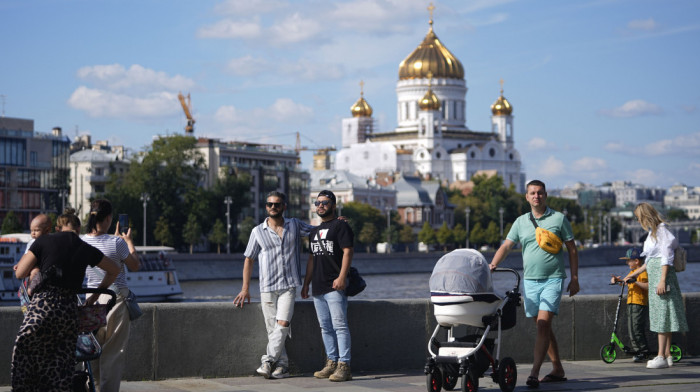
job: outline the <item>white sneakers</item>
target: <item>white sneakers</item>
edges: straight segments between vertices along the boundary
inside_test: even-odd
[[[260,367],[256,370],[257,373],[262,376],[266,379],[268,379],[271,377],[271,373],[272,369],[271,368],[271,364],[268,362],[263,362]]]
[[[271,375],[272,378],[276,379],[280,379],[284,378],[289,377],[289,373],[287,368],[283,366],[276,366],[274,370]]]
[[[658,369],[667,368],[672,365],[672,357],[665,358],[662,356],[658,356],[653,359],[648,361],[646,367],[650,369]],[[671,365],[668,364],[671,363]]]

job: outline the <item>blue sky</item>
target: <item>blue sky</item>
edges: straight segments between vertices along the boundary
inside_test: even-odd
[[[178,91],[191,94],[197,136],[295,146],[295,132],[301,132],[303,145],[310,147],[340,146],[340,119],[350,116],[350,107],[360,96],[359,82],[363,79],[365,97],[373,108],[379,132],[396,127],[396,87],[399,63],[421,42],[428,29],[428,0],[252,0],[230,1],[142,0],[5,0],[0,2],[2,54],[0,62],[0,98],[6,116],[35,119],[35,130],[45,132],[58,125],[72,138],[79,132],[139,151],[156,135],[182,133],[187,121],[177,99]],[[464,66],[467,85],[467,127],[479,131],[490,130],[490,106],[499,95],[499,80],[504,78],[504,94],[514,107],[514,135],[528,179],[540,178],[552,189],[580,182],[600,184],[606,181],[627,180],[651,186],[700,185],[700,2],[675,0],[592,0],[588,1],[512,0],[435,1],[434,32]],[[312,165],[309,151],[302,154],[304,167]]]

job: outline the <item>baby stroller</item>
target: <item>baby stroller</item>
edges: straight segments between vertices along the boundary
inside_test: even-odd
[[[472,249],[459,249],[442,256],[435,266],[430,279],[431,300],[438,324],[428,344],[429,357],[425,366],[427,388],[428,392],[438,392],[443,388],[449,391],[454,389],[459,378],[462,378],[461,391],[477,392],[479,380],[490,366],[492,370],[491,376],[503,392],[513,392],[517,379],[517,368],[514,360],[508,356],[499,361],[500,354],[501,331],[511,328],[516,324],[516,306],[520,306],[520,275],[513,269],[497,268],[493,272],[507,272],[515,274],[516,284],[514,288],[506,292],[503,298],[494,293],[491,274],[487,261],[481,253]],[[465,326],[475,329],[476,333],[455,337],[456,327]],[[446,331],[447,339],[442,341],[437,337],[441,331]],[[497,332],[496,338],[488,338],[489,332]],[[494,345],[496,350],[493,356]]]
[[[83,305],[79,296],[79,333],[76,345],[76,360],[78,364],[73,375],[73,392],[96,392],[95,384],[90,363],[91,361],[99,358],[102,350],[93,333],[102,326],[106,325],[106,315],[116,303],[116,295],[112,290],[93,288],[83,288],[77,293],[82,294],[104,294],[112,296],[107,304],[96,304],[89,306]]]

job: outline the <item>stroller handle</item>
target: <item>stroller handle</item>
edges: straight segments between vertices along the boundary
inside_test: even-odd
[[[493,268],[492,272],[509,272],[513,273],[516,277],[517,278],[517,282],[515,288],[516,291],[519,291],[520,281],[521,280],[520,275],[516,270],[509,268],[500,268],[498,267],[494,269]]]
[[[111,297],[107,304],[108,308],[107,308],[109,312],[116,303],[117,296],[115,292],[109,289],[99,288],[80,288],[77,293],[80,294],[101,294],[110,295]]]

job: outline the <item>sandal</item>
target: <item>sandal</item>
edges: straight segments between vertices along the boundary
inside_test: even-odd
[[[567,381],[567,378],[562,376],[558,376],[551,374],[549,374],[545,376],[540,382],[544,383],[553,382],[562,382]]]
[[[537,377],[531,376],[530,375],[527,379],[526,384],[528,387],[528,388],[532,389],[539,388],[540,381],[539,381]]]

